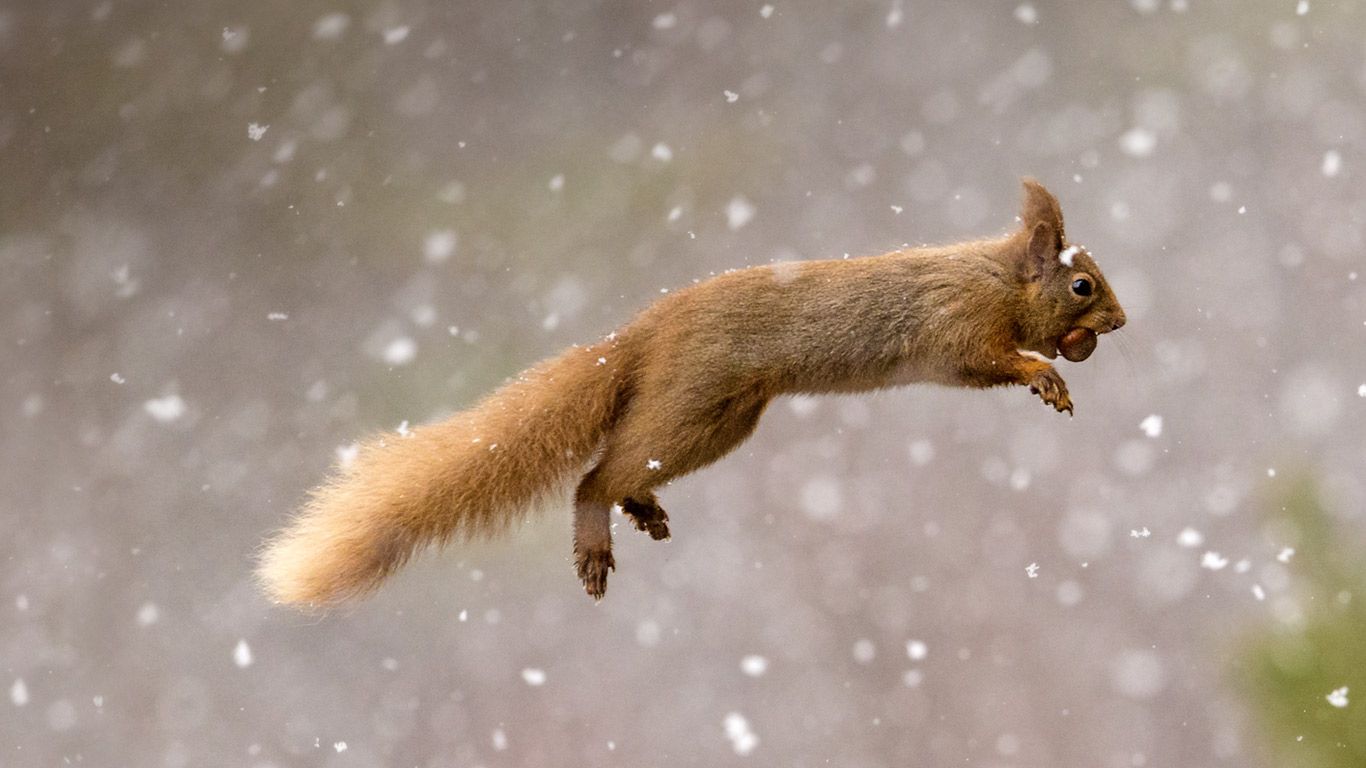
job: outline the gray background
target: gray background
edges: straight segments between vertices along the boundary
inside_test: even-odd
[[[1366,313],[1362,172],[1366,151],[1366,7],[1357,2],[1288,2],[906,3],[742,2],[327,2],[0,2],[0,695],[0,763],[17,765],[644,766],[759,764],[798,766],[1270,766],[1236,684],[1239,637],[1299,621],[1305,595],[1277,554],[1295,531],[1263,524],[1260,511],[1293,474],[1312,467],[1343,538],[1361,537]],[[536,359],[611,331],[664,289],[731,267],[993,235],[1013,227],[1022,174],[1043,179],[1061,198],[1072,239],[1090,246],[1127,307],[1130,324],[1083,365],[1061,364],[1078,408],[1069,422],[1020,389],[982,393],[929,388],[774,403],[754,439],[717,465],[662,491],[675,539],[659,544],[620,525],[608,599],[594,607],[570,572],[567,506],[532,521],[511,538],[422,557],[370,601],[321,620],[269,607],[248,576],[254,551],[352,439],[456,411]],[[726,730],[732,712],[744,718],[757,744]],[[1231,560],[1221,571],[1199,567],[1205,549]],[[1183,527],[1203,533],[1202,547],[1178,545]],[[741,670],[748,654],[768,662],[758,677]],[[1165,421],[1156,438],[1138,427],[1152,413]]]

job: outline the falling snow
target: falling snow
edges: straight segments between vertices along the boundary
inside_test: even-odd
[[[911,640],[906,643],[906,651],[908,658],[914,661],[920,661],[925,659],[928,654],[928,648],[926,643],[920,640]]]
[[[1214,571],[1221,570],[1228,565],[1229,560],[1218,552],[1212,551],[1206,551],[1203,555],[1200,563],[1201,567]]]
[[[333,13],[322,16],[313,25],[313,36],[315,40],[333,41],[339,39],[344,35],[350,24],[350,17],[343,13]]]
[[[417,352],[417,344],[411,337],[401,336],[392,340],[384,347],[382,356],[385,363],[392,366],[403,366],[409,364],[415,359]]]
[[[172,394],[148,400],[143,403],[144,411],[150,415],[158,422],[165,424],[173,422],[183,417],[187,409],[187,404],[179,395]]]
[[[1324,155],[1321,164],[1321,173],[1326,177],[1330,178],[1335,177],[1340,173],[1342,160],[1340,153],[1334,150],[1328,150]]]
[[[232,656],[234,664],[239,668],[246,668],[252,665],[254,660],[253,653],[249,645],[245,639],[240,639],[237,643],[233,650]]]
[[[752,731],[746,718],[738,712],[731,712],[725,716],[723,723],[726,736],[730,742],[733,750],[738,756],[747,756],[753,752],[759,743],[759,739]]]
[[[1124,133],[1120,138],[1121,149],[1130,156],[1138,158],[1147,157],[1153,153],[1157,143],[1157,136],[1151,131],[1142,127],[1135,127]]]
[[[1355,716],[1341,664],[1317,633],[1357,610],[1366,425],[1360,176],[1362,41],[1347,5],[1294,1],[1240,5],[1235,18],[1186,0],[1097,3],[656,3],[625,14],[605,3],[554,4],[534,13],[474,2],[457,13],[413,3],[269,5],[199,19],[188,4],[92,1],[71,14],[20,1],[0,10],[0,47],[27,75],[6,78],[0,137],[12,202],[0,242],[5,360],[0,508],[12,529],[1,632],[18,764],[211,765],[227,745],[244,765],[365,764],[448,741],[446,763],[490,766],[540,760],[670,766],[721,753],[765,763],[1011,765],[1088,761],[1109,766],[1289,764],[1313,751],[1363,762],[1339,727]],[[713,365],[843,366],[869,349],[871,292],[830,290],[814,263],[1012,233],[1024,174],[1055,191],[1068,224],[1058,263],[1077,268],[1088,242],[1130,321],[1083,363],[1052,361],[1077,403],[1077,418],[1059,417],[1019,385],[982,391],[928,384],[836,395],[815,390],[774,400],[746,443],[694,475],[661,442],[627,455],[671,513],[672,543],[655,542],[612,515],[615,564],[603,602],[584,596],[571,547],[575,484],[612,445],[596,431],[572,452],[539,447],[544,413],[588,416],[589,399],[513,398],[496,418],[468,420],[461,411],[577,341],[575,378],[677,388],[668,407],[687,408]],[[252,573],[263,537],[287,524],[323,482],[340,488],[395,445],[434,466],[475,454],[501,472],[536,446],[534,480],[564,479],[536,509],[494,509],[507,531],[426,551],[367,600],[295,613],[263,597]],[[661,333],[707,353],[661,378],[636,378],[642,360],[669,361],[676,352],[618,330],[661,297],[673,307]],[[754,265],[769,295],[697,315],[680,310],[695,282]],[[1309,686],[1242,685],[1241,676],[1308,658]],[[1247,690],[1301,719],[1279,732]],[[663,729],[618,715],[658,710],[664,692],[671,720]],[[914,333],[921,315],[890,312],[874,325]],[[396,471],[385,480],[415,499],[433,490]],[[422,425],[461,424],[444,451]],[[936,308],[971,299],[950,285]],[[575,706],[587,691],[612,706]]]
[[[741,660],[740,666],[743,673],[748,676],[753,677],[760,677],[768,670],[769,664],[768,660],[763,656],[755,654],[745,655]]]
[[[885,24],[888,29],[895,29],[901,26],[905,18],[905,13],[902,0],[893,0],[892,4],[885,18]]]
[[[136,614],[136,623],[142,627],[148,627],[157,623],[160,617],[160,611],[157,605],[151,602],[146,602],[141,605]]]
[[[1194,528],[1186,527],[1180,531],[1177,537],[1177,542],[1181,547],[1188,548],[1196,548],[1202,545],[1205,541],[1203,534]]]
[[[29,702],[29,693],[28,688],[25,682],[21,677],[14,681],[9,690],[10,700],[15,707],[21,707],[26,706]]]
[[[450,229],[441,229],[429,232],[426,236],[423,243],[423,256],[426,262],[433,264],[441,264],[447,262],[455,252],[458,244],[458,238],[456,232]]]
[[[729,203],[726,209],[727,225],[732,231],[739,230],[752,220],[756,212],[755,208],[744,196],[735,196]]]
[[[1349,688],[1345,686],[1332,690],[1326,697],[1327,702],[1335,708],[1346,708],[1349,704],[1348,694]]]
[[[1147,437],[1156,438],[1162,434],[1163,428],[1163,420],[1161,416],[1156,414],[1151,414],[1144,418],[1139,427]]]

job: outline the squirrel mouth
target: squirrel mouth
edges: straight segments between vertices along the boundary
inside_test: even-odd
[[[1064,358],[1072,362],[1080,362],[1086,360],[1094,351],[1097,345],[1097,333],[1089,328],[1078,327],[1072,329],[1058,339],[1057,348]]]

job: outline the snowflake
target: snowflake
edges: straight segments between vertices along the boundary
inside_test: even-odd
[[[1202,557],[1201,563],[1201,567],[1216,571],[1222,569],[1228,565],[1229,560],[1216,551],[1206,551]]]
[[[248,668],[253,662],[253,655],[250,647],[245,639],[240,639],[233,652],[233,659],[236,666],[240,668]]]
[[[1197,530],[1190,527],[1186,527],[1178,534],[1177,543],[1181,546],[1187,548],[1194,548],[1200,546],[1204,541],[1204,536]]]
[[[1151,414],[1140,422],[1139,427],[1147,437],[1156,438],[1161,435],[1163,427],[1163,417],[1157,414]]]

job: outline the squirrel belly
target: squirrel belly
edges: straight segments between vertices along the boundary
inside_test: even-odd
[[[656,539],[669,538],[668,519],[653,490],[726,455],[751,435],[771,398],[788,393],[858,392],[921,381],[965,387],[1025,386],[1060,413],[1074,410],[1065,382],[1048,359],[1086,359],[1095,347],[1095,337],[1124,325],[1125,313],[1087,250],[1066,244],[1060,206],[1041,184],[1026,180],[1020,229],[1006,236],[939,247],[908,249],[873,257],[767,265],[728,272],[671,294],[648,307],[618,333],[588,347],[576,347],[521,374],[472,408],[441,422],[364,442],[354,460],[313,492],[294,519],[264,549],[256,572],[266,594],[279,603],[323,607],[370,592],[424,545],[501,532],[542,497],[574,480],[574,563],[585,590],[594,599],[603,597],[612,559],[611,509],[618,504],[636,528]]]

